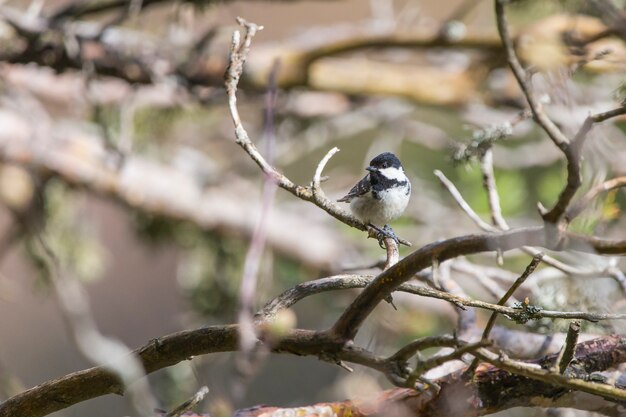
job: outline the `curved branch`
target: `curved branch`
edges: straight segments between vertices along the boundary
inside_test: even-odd
[[[583,212],[600,193],[613,190],[617,188],[624,187],[626,186],[626,176],[621,176],[606,181],[590,189],[579,201],[569,208],[565,214],[566,221],[570,222]]]
[[[8,399],[0,405],[0,417],[28,416],[33,417],[40,417],[65,408],[82,401],[108,394],[123,394],[123,386],[118,377],[103,367],[95,367],[67,375],[63,377],[46,382]],[[147,345],[132,352],[141,360],[147,374],[198,355],[209,353],[230,351],[237,350],[237,326],[230,326],[215,326],[189,331],[184,331],[150,341]]]
[[[381,273],[354,301],[345,311],[330,330],[331,335],[338,338],[339,342],[353,339],[362,323],[378,304],[400,285],[408,280],[416,273],[430,266],[433,259],[442,262],[446,260],[465,255],[491,251],[506,251],[524,246],[538,246],[554,250],[560,250],[571,249],[591,253],[610,255],[626,253],[626,241],[610,241],[594,237],[590,237],[564,232],[561,241],[558,246],[554,246],[550,240],[544,227],[514,229],[505,233],[484,235],[467,235],[429,244],[415,251],[403,259],[394,266]]]
[[[108,394],[123,395],[123,385],[117,377],[103,367],[95,367],[67,375],[44,383],[21,393],[0,404],[0,417],[12,417],[19,415],[38,417],[66,408],[77,403]],[[323,333],[295,329],[271,349],[275,352],[287,352],[299,355],[320,356],[320,352],[332,352],[331,356],[319,358],[333,362],[343,360],[363,365],[380,371],[389,377],[400,371],[399,364],[404,362],[417,350],[438,346],[455,345],[454,338],[423,339],[407,345],[389,358],[380,357],[366,350],[349,345],[338,347],[334,340],[330,339]],[[235,351],[238,345],[238,325],[233,325],[211,326],[199,329],[183,331],[155,339],[131,353],[141,360],[147,374],[197,356],[211,353]],[[306,296],[333,290],[367,287],[374,277],[345,275],[305,282],[285,292],[269,303],[256,316],[257,324],[270,319],[280,310],[288,308]],[[427,297],[439,298],[457,304],[487,309],[514,317],[521,312],[516,309],[458,297],[441,291],[406,283],[400,286],[399,290]],[[626,315],[603,315],[596,315],[592,313],[539,311],[536,317],[566,317],[591,319],[614,318],[626,318]]]
[[[495,0],[495,10],[497,26],[507,57],[510,66],[519,86],[529,105],[535,120],[565,156],[567,161],[567,183],[561,192],[555,205],[549,210],[541,209],[544,221],[554,224],[560,221],[569,204],[582,183],[580,169],[580,153],[587,135],[595,123],[599,123],[620,115],[626,114],[626,104],[615,109],[587,117],[583,124],[572,141],[569,140],[543,110],[542,106],[533,93],[529,76],[518,59],[509,30],[505,9],[506,0]]]
[[[237,106],[237,99],[236,94],[239,81],[243,73],[243,67],[248,55],[250,45],[253,37],[262,27],[238,17],[238,22],[246,29],[242,43],[239,31],[233,33],[229,65],[225,75],[225,86],[227,90],[230,114],[235,128],[236,143],[241,146],[244,150],[261,169],[264,173],[272,178],[280,188],[284,189],[300,199],[311,202],[335,218],[348,225],[363,231],[369,231],[368,225],[341,208],[322,193],[320,188],[315,186],[315,178],[319,179],[322,170],[328,160],[336,152],[333,148],[319,164],[314,177],[314,184],[308,188],[296,184],[267,162],[250,139],[248,134],[243,125]],[[410,246],[409,242],[399,239],[401,243]]]

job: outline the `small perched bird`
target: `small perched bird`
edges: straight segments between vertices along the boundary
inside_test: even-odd
[[[391,237],[398,242],[397,237],[387,223],[401,215],[407,207],[411,192],[411,184],[404,172],[400,161],[392,152],[386,152],[374,157],[366,169],[369,173],[352,188],[347,195],[337,201],[342,202],[348,202],[352,212],[355,216],[378,231],[379,244],[386,237]],[[385,225],[381,230],[380,225]]]

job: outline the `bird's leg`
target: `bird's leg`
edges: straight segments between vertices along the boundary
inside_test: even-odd
[[[381,248],[385,249],[383,242],[385,238],[390,238],[395,241],[398,246],[399,244],[399,240],[392,228],[388,225],[384,225],[382,229],[370,223],[369,226],[377,231],[377,237],[379,245]]]
[[[385,236],[393,239],[396,243],[396,245],[400,246],[399,245],[400,243],[398,238],[392,228],[388,225],[384,225],[382,231],[384,235]]]

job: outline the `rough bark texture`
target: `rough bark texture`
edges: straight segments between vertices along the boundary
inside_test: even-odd
[[[519,406],[538,405],[548,407],[562,402],[569,397],[571,391],[557,386],[511,373],[497,368],[491,365],[481,365],[471,380],[461,370],[435,381],[440,387],[438,394],[433,390],[422,392],[404,388],[397,388],[382,392],[377,398],[365,400],[354,400],[332,403],[321,403],[313,406],[291,409],[304,415],[312,415],[316,412],[331,411],[340,416],[434,417],[465,416],[479,416]],[[586,373],[601,371],[626,361],[626,339],[619,336],[609,336],[588,341],[577,345],[576,359]],[[275,407],[258,407],[250,409],[241,410],[237,413],[237,417],[268,417],[278,410],[288,410]],[[546,369],[553,367],[556,363],[558,355],[554,354],[538,360],[528,362]],[[588,401],[582,404],[576,404],[572,401],[571,406],[594,408],[593,402]]]

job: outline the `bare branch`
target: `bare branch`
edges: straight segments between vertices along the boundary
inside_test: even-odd
[[[517,56],[510,33],[505,11],[506,0],[495,0],[495,11],[498,31],[504,47],[509,65],[531,109],[534,118],[537,122],[544,130],[555,144],[564,152],[570,142],[561,131],[544,112],[541,104],[534,94],[529,80],[529,76],[521,64]]]
[[[494,232],[498,232],[498,229],[481,219],[479,215],[472,209],[462,196],[458,190],[452,182],[439,170],[435,170],[434,173],[435,175],[451,194],[455,201],[459,206],[468,216],[472,221],[482,229],[486,231]]]
[[[203,386],[188,400],[183,403],[165,415],[164,417],[179,417],[185,413],[193,408],[205,398],[209,391],[209,389],[207,386]]]
[[[571,142],[545,113],[542,108],[541,104],[534,95],[530,82],[530,78],[520,63],[515,51],[512,39],[510,35],[505,10],[506,0],[495,0],[495,9],[498,31],[504,46],[510,67],[531,109],[534,119],[543,129],[564,154],[567,160],[567,182],[560,194],[557,201],[551,210],[547,211],[542,209],[542,216],[545,222],[556,224],[560,219],[581,184],[580,163],[580,152],[588,133],[594,124],[625,113],[626,109],[624,105],[619,108],[592,116],[587,118],[572,142]]]
[[[502,230],[508,230],[509,228],[507,223],[502,215],[498,193],[493,168],[493,152],[491,149],[487,149],[480,159],[480,164],[483,177],[483,184],[488,196],[488,202],[491,214],[493,226],[496,226]]]
[[[459,341],[456,337],[448,335],[444,335],[442,336],[429,336],[418,339],[406,345],[389,357],[389,360],[396,361],[407,361],[419,351],[437,347],[455,347],[459,345]]]
[[[567,210],[564,216],[566,221],[570,222],[582,213],[600,193],[626,186],[626,176],[619,177],[608,180],[592,188],[577,202]]]
[[[575,356],[576,345],[580,331],[580,321],[573,321],[569,325],[565,343],[560,353],[559,354],[557,362],[558,366],[557,370],[560,374],[564,374],[568,366],[572,360]]]
[[[318,194],[322,193],[321,187],[320,185],[321,181],[321,177],[323,170],[330,159],[335,153],[339,152],[339,148],[335,147],[328,152],[320,162],[317,167],[313,178],[312,185],[312,190],[314,194]]]
[[[514,320],[522,322],[535,319],[546,318],[580,319],[595,322],[603,320],[619,320],[626,319],[626,314],[620,313],[611,314],[607,313],[594,313],[578,311],[569,312],[546,310],[538,308],[534,311],[528,311],[522,308],[507,307],[469,298],[411,283],[403,283],[394,290],[431,298],[441,299],[457,306],[480,308],[502,314]],[[337,275],[302,283],[284,292],[266,304],[255,316],[256,320],[260,321],[274,317],[278,311],[288,308],[307,296],[336,290],[364,288],[373,284],[379,278],[368,275]]]
[[[454,184],[440,171],[436,170],[435,174],[450,193],[459,206],[474,222],[478,227],[485,231],[492,232],[498,232],[500,229],[482,220],[474,210],[469,205],[464,199]],[[582,275],[595,274],[599,271],[585,271],[562,262],[552,257],[545,255],[541,261],[567,274]],[[541,252],[536,248],[529,246],[524,246],[519,249],[532,256],[536,255]]]
[[[235,128],[236,143],[240,145],[258,165],[264,173],[274,179],[278,186],[290,192],[298,198],[311,202],[324,210],[332,216],[346,224],[363,231],[368,231],[369,227],[354,216],[342,209],[320,192],[320,188],[314,191],[312,187],[298,186],[265,160],[249,137],[242,123],[237,106],[236,94],[239,81],[243,72],[243,66],[246,61],[252,39],[257,30],[262,27],[239,18],[238,22],[247,29],[242,44],[240,32],[234,31],[232,39],[230,61],[225,77],[225,84],[229,100],[229,108]],[[410,242],[400,239],[398,241],[410,247]],[[320,176],[325,163],[318,166]],[[328,160],[335,152],[331,150]]]
[[[563,238],[558,247],[554,247],[552,242],[547,241],[546,232],[543,227],[533,227],[531,228],[515,229],[504,233],[484,235],[470,235],[453,238],[429,244],[415,251],[403,259],[394,266],[383,272],[361,293],[345,311],[330,330],[331,334],[343,341],[353,339],[364,320],[371,313],[378,303],[384,299],[401,284],[407,281],[416,273],[430,266],[434,258],[440,262],[460,256],[488,251],[505,251],[529,245],[561,250],[570,249],[601,254],[617,254],[626,252],[626,241],[611,241],[564,232]]]
[[[559,195],[558,200],[550,211],[542,213],[543,219],[550,223],[554,223],[558,222],[566,211],[571,201],[582,183],[581,176],[581,151],[588,134],[595,123],[599,123],[613,117],[626,113],[626,104],[619,108],[587,117],[574,138],[573,142],[563,147],[562,150],[566,157],[567,161],[567,181],[565,186]]]
[[[543,257],[543,253],[536,254],[525,270],[498,302],[497,305],[504,306],[509,299],[515,292],[534,271],[541,261]],[[490,317],[484,330],[481,339],[484,343],[489,339],[489,335],[496,321],[497,316],[497,312],[493,312]],[[467,370],[468,375],[473,374],[480,361],[476,358]]]
[[[490,352],[486,349],[479,349],[474,353],[482,360],[488,362],[504,370],[553,385],[556,385],[564,388],[578,390],[600,396],[609,399],[620,401],[626,400],[626,391],[606,384],[587,382],[580,379],[575,379],[535,366],[521,362],[511,360],[502,355]]]
[[[80,353],[93,364],[101,366],[111,372],[120,382],[129,395],[130,404],[138,415],[146,417],[151,415],[157,403],[151,392],[146,377],[146,373],[140,361],[121,341],[102,335],[98,329],[92,315],[87,295],[77,282],[66,277],[62,271],[62,267],[59,260],[42,236],[34,231],[34,237],[40,245],[45,256],[42,260],[49,263],[50,280],[72,337]]]

